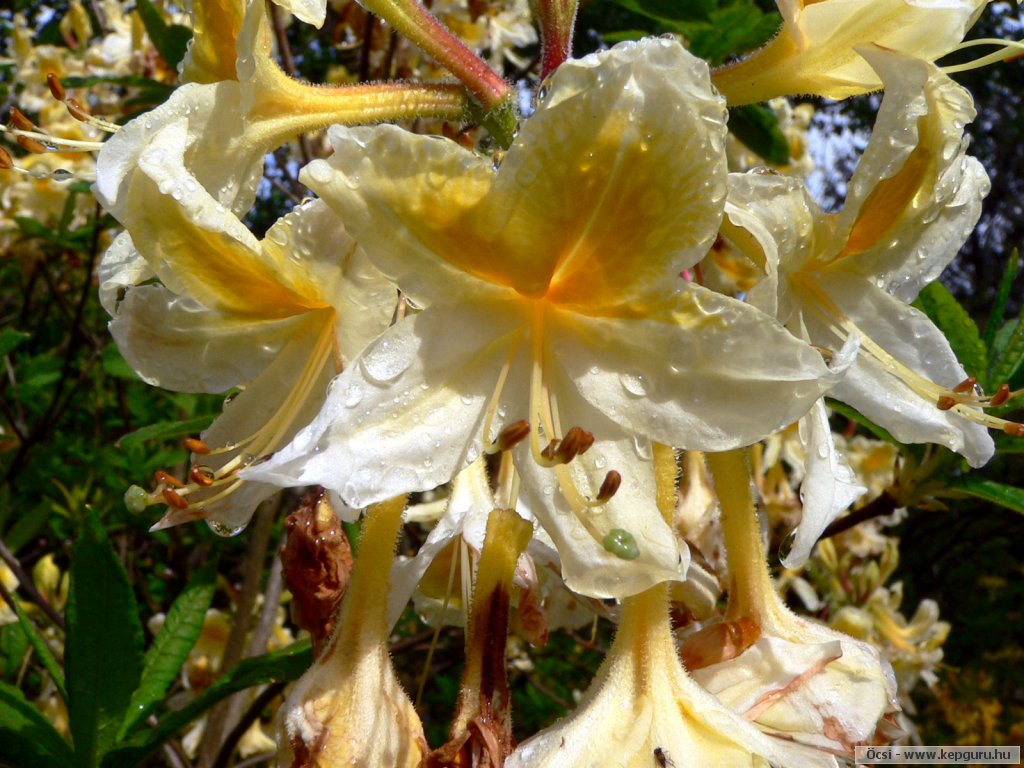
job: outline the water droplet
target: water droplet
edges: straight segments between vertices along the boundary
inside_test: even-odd
[[[411,366],[416,354],[416,341],[411,337],[394,334],[390,334],[376,340],[363,354],[361,358],[361,363],[364,373],[371,379],[379,383],[386,383],[394,381]]]
[[[245,526],[243,525],[235,527],[228,526],[215,520],[207,520],[208,525],[213,532],[218,535],[224,537],[232,537],[244,530]]]
[[[364,393],[361,387],[357,384],[351,384],[346,389],[345,394],[344,405],[349,408],[352,408],[359,404],[363,399]]]
[[[648,461],[652,459],[652,450],[650,441],[645,438],[638,436],[633,436],[633,445],[635,453],[641,460]]]
[[[620,373],[620,382],[627,393],[637,397],[644,397],[647,393],[647,382],[645,376],[638,372]]]
[[[785,535],[779,545],[778,554],[780,560],[784,561],[790,557],[796,538],[798,529],[794,529],[794,530]]]
[[[636,559],[640,553],[638,545],[634,536],[626,530],[619,528],[614,528],[609,531],[602,540],[602,545],[606,551],[622,559],[631,561]]]
[[[466,405],[471,405],[473,402],[473,397],[467,393],[461,394],[461,402]]]

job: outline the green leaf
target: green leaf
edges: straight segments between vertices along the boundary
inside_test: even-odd
[[[8,327],[0,331],[0,356],[6,355],[13,351],[16,347],[29,338],[30,334],[16,329]]]
[[[1024,488],[1005,485],[992,481],[968,476],[951,481],[948,485],[951,489],[957,490],[974,497],[989,501],[1024,515]]]
[[[825,398],[827,407],[836,413],[854,422],[863,427],[873,434],[877,438],[900,447],[904,446],[886,430],[882,427],[874,423],[854,408],[844,403],[829,398]]]
[[[990,371],[989,383],[994,387],[1006,382],[1011,381],[1024,362],[1024,323],[1019,316],[1013,326],[1007,333],[1008,337],[1003,345],[995,344],[997,352]]]
[[[729,109],[729,129],[743,144],[773,165],[786,165],[790,159],[788,142],[780,127],[776,114],[769,108],[759,105],[748,105]]]
[[[140,684],[133,695],[118,737],[120,741],[133,728],[145,719],[163,699],[200,635],[206,614],[214,597],[217,571],[217,558],[211,558],[202,565],[173,604],[160,631],[146,655]]]
[[[14,768],[73,768],[75,756],[69,746],[41,712],[27,700],[19,689],[0,681],[0,764]]]
[[[19,604],[15,598],[12,608],[17,616],[20,627],[53,681],[59,695],[66,705],[68,701],[68,696],[64,684],[64,677],[61,669],[45,640],[40,636],[34,625]]]
[[[226,697],[247,688],[272,682],[287,682],[299,678],[312,664],[312,654],[309,641],[301,641],[275,652],[244,660],[232,668],[204,692],[180,710],[169,714],[161,720],[154,729],[140,732],[130,738],[120,747],[107,754],[103,762],[103,768],[129,768],[139,764],[165,741]]]
[[[745,2],[738,2],[715,10],[707,23],[680,25],[678,31],[686,37],[689,51],[715,65],[723,62],[730,56],[760,47],[776,32],[781,21],[777,14],[766,14],[752,4]]]
[[[707,21],[716,4],[713,0],[698,0],[694,2],[679,2],[679,0],[614,0],[618,5],[632,12],[650,19],[664,23],[683,21]]]
[[[996,334],[1003,324],[1005,310],[1013,283],[1020,271],[1020,259],[1018,250],[1014,249],[1008,260],[997,291],[990,314],[986,323],[984,335],[984,345],[991,355]]]
[[[137,0],[136,7],[146,31],[160,55],[171,68],[175,68],[183,58],[192,35],[191,30],[180,25],[168,25],[150,0]]]
[[[980,336],[977,326],[965,310],[942,283],[936,281],[926,285],[913,305],[925,312],[949,341],[954,352],[968,374],[976,376],[984,388],[988,369],[987,350]]]
[[[101,365],[104,372],[111,376],[122,379],[136,381],[142,381],[139,376],[124,359],[117,348],[116,344],[110,343],[104,347],[101,353]]]
[[[126,435],[116,442],[116,446],[123,447],[151,440],[167,440],[196,434],[206,429],[214,421],[215,415],[206,415],[182,421],[166,422],[159,422],[136,430]]]
[[[70,728],[79,766],[98,766],[103,755],[114,743],[131,697],[139,682],[142,666],[143,635],[135,599],[127,575],[94,512],[90,510],[75,545],[70,573],[70,588],[67,612],[66,678],[69,697]]]

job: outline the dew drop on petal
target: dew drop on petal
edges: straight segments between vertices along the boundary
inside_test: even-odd
[[[372,380],[379,383],[386,383],[394,381],[411,366],[416,353],[416,344],[413,338],[394,335],[379,338],[369,346],[360,359],[364,374]]]
[[[602,545],[606,551],[624,560],[634,560],[639,556],[640,552],[638,545],[634,536],[626,530],[619,528],[613,528],[604,537],[602,541]]]
[[[638,372],[620,373],[620,382],[627,393],[637,397],[644,397],[647,393],[647,384],[645,376]]]
[[[352,408],[359,404],[363,399],[364,393],[361,387],[357,384],[351,384],[346,388],[345,393],[344,405],[349,408]]]
[[[245,526],[232,527],[219,522],[215,520],[207,520],[209,528],[216,534],[223,537],[232,537],[244,530]]]

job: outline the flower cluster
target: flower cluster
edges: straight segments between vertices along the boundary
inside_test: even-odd
[[[94,194],[124,228],[99,265],[100,295],[122,356],[147,382],[175,391],[230,394],[220,418],[187,445],[192,455],[186,477],[160,472],[154,488],[132,487],[125,499],[134,510],[167,505],[154,529],[201,519],[226,536],[242,530],[258,504],[280,488],[322,485],[347,523],[367,511],[352,581],[313,667],[286,698],[278,741],[281,765],[834,766],[858,745],[892,739],[905,687],[931,674],[947,629],[929,602],[908,623],[899,612],[900,590],[878,583],[825,624],[794,615],[771,578],[753,482],[773,522],[792,528],[782,557],[787,568],[801,567],[824,532],[872,488],[876,498],[895,481],[833,434],[826,397],[855,410],[902,442],[943,445],[977,468],[994,454],[990,428],[1019,436],[1024,428],[991,411],[1015,395],[1005,386],[986,396],[964,369],[942,331],[910,302],[952,259],[977,223],[989,180],[963,135],[974,114],[972,96],[932,62],[957,47],[982,3],[885,0],[778,1],[784,24],[775,40],[745,59],[713,70],[674,36],[631,41],[579,58],[572,57],[573,0],[534,0],[541,76],[515,90],[491,66],[532,67],[519,48],[537,43],[524,2],[434,4],[456,35],[415,0],[366,0],[361,4],[422,50],[366,69],[407,69],[407,79],[316,85],[297,79],[275,57],[271,18],[322,25],[327,0],[289,0],[268,11],[263,0],[193,0],[194,39],[180,69],[181,85],[163,104],[119,127],[97,152]],[[884,90],[873,132],[838,211],[827,213],[806,187],[808,108],[773,102],[792,161],[772,171],[729,135],[729,108],[807,92],[836,98]],[[505,641],[510,627],[537,644],[558,626],[578,627],[597,615],[617,621],[616,638],[592,684],[571,716],[515,746],[505,678]],[[467,661],[450,742],[432,751],[387,653],[389,629],[413,596],[430,621],[465,623]],[[312,193],[257,238],[246,217],[258,195],[267,153],[325,127],[328,145],[304,162],[298,178]],[[394,561],[394,545],[409,495],[435,494],[441,502],[409,506],[405,519],[437,521],[415,558]]]

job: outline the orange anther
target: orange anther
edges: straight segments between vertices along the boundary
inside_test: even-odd
[[[191,452],[202,455],[207,455],[211,453],[210,447],[202,440],[195,438],[186,438],[183,442],[185,448]]]
[[[549,443],[541,452],[542,457],[547,460],[552,461],[556,458],[561,442],[559,439],[552,439]]]
[[[14,164],[12,158],[6,150],[0,147],[0,170],[9,170],[13,168]]]
[[[48,151],[45,145],[34,139],[24,136],[16,136],[17,143],[22,147],[28,151],[35,154],[43,154]]]
[[[69,98],[65,101],[65,105],[72,117],[82,122],[87,122],[91,116],[90,112],[79,102],[73,98]]]
[[[947,395],[943,395],[938,398],[937,406],[940,410],[947,411],[954,407],[957,403],[956,399]]]
[[[35,130],[36,125],[18,109],[16,107],[12,107],[9,115],[11,123],[17,128],[21,130]]]
[[[66,92],[63,85],[54,73],[48,73],[46,79],[51,93],[56,100],[63,102],[66,97]]]
[[[169,505],[179,509],[186,509],[189,505],[185,498],[170,488],[166,488],[162,490],[162,495],[164,499]]]
[[[159,470],[155,472],[154,476],[156,483],[179,488],[184,487],[184,483],[165,471]]]
[[[1010,389],[1008,383],[1002,383],[999,387],[994,395],[990,399],[989,405],[992,407],[997,407],[1003,405],[1010,397]]]
[[[1008,423],[1003,426],[1003,431],[1007,434],[1014,437],[1024,437],[1024,424],[1014,423]]]
[[[606,475],[597,496],[597,501],[605,502],[611,499],[619,489],[622,479],[621,474],[615,470],[611,470]]]
[[[189,474],[190,480],[197,485],[205,487],[211,486],[214,482],[215,478],[214,473],[207,467],[196,465],[191,468]]]
[[[967,378],[954,387],[953,391],[957,393],[965,393],[972,392],[977,384],[977,379],[973,376],[968,376]]]
[[[524,420],[520,420],[506,425],[499,434],[493,446],[493,451],[508,451],[528,436],[530,431],[530,426],[528,422]]]

